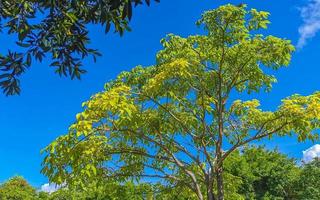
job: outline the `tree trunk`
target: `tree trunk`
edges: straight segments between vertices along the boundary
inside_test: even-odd
[[[216,200],[213,189],[213,180],[214,180],[212,176],[213,173],[212,170],[210,170],[207,177],[207,200]]]
[[[222,146],[223,142],[224,126],[224,115],[225,103],[226,99],[223,98],[222,83],[223,85],[222,70],[222,66],[224,62],[224,59],[225,51],[223,47],[221,62],[220,60],[218,76],[219,75],[218,96],[218,103],[217,107],[218,121],[218,139],[216,145],[216,164],[215,169],[217,184],[217,200],[224,200],[224,196],[223,179],[222,175],[223,173],[223,163],[221,163],[222,159]]]
[[[217,167],[216,172],[217,188],[218,193],[217,196],[218,196],[218,200],[224,200],[224,194],[223,179],[223,168],[221,165]]]
[[[219,106],[221,106],[219,110],[219,120],[218,124],[219,128],[219,134],[218,141],[216,145],[216,162],[215,171],[217,186],[217,199],[220,200],[224,200],[224,196],[223,179],[223,172],[222,153],[222,149],[223,131],[223,118],[222,105]]]
[[[215,200],[214,194],[212,189],[210,190],[208,190],[207,193],[207,200]]]

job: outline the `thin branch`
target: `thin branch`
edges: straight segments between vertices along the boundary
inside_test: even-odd
[[[277,132],[283,128],[287,125],[291,123],[289,122],[287,122],[285,123],[279,127],[273,130],[274,131],[267,132],[263,134],[260,134],[264,132],[262,132],[258,134],[255,134],[254,136],[243,141],[238,143],[230,148],[222,157],[218,162],[220,163],[224,161],[222,160],[225,160],[227,156],[239,147],[250,142],[254,140],[260,139],[264,137],[266,137],[273,134]]]

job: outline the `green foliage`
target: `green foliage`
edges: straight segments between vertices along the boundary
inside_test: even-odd
[[[24,50],[21,52],[13,52],[9,50],[7,55],[0,55],[0,69],[2,72],[0,75],[0,85],[6,95],[20,94],[20,83],[19,78],[31,65],[34,60],[41,62],[45,56],[49,56],[52,60],[50,65],[56,69],[55,72],[62,76],[70,76],[72,79],[77,78],[79,79],[82,74],[86,72],[82,67],[82,59],[92,55],[95,61],[97,56],[101,56],[98,51],[89,47],[90,39],[87,24],[99,24],[103,26],[106,33],[110,30],[111,25],[114,25],[114,30],[122,35],[126,31],[130,30],[128,23],[132,16],[132,6],[141,4],[144,2],[150,6],[150,0],[95,0],[91,1],[83,0],[67,0],[63,1],[59,0],[5,0],[0,2],[0,20],[2,23],[0,27],[0,31],[5,31],[10,35],[12,34],[17,36],[16,44]]]
[[[238,151],[233,153],[226,161],[224,166],[226,171],[241,179],[242,183],[238,191],[242,195],[247,199],[295,199],[295,183],[298,179],[300,170],[293,159],[291,159],[275,150],[273,151],[267,150],[262,147],[254,148],[245,148],[241,153]]]
[[[264,71],[276,70],[289,64],[294,48],[289,41],[272,36],[264,36],[256,33],[262,28],[266,28],[268,13],[254,9],[248,10],[245,5],[240,6],[226,5],[211,11],[205,12],[197,24],[207,30],[207,35],[195,35],[184,38],[171,34],[162,40],[163,50],[158,52],[156,65],[147,67],[138,66],[129,72],[123,72],[115,80],[105,84],[105,90],[91,97],[91,99],[83,104],[84,111],[76,115],[76,122],[70,126],[68,134],[61,136],[44,150],[46,155],[42,172],[52,181],[58,183],[66,182],[71,185],[84,185],[86,181],[99,177],[103,179],[118,181],[149,179],[153,181],[163,181],[170,186],[178,185],[189,188],[198,199],[203,199],[207,195],[210,200],[216,195],[223,200],[223,186],[227,197],[227,191],[237,191],[235,185],[223,184],[223,178],[227,180],[236,180],[231,174],[223,173],[224,162],[234,150],[252,141],[277,136],[298,135],[299,141],[318,139],[316,131],[320,126],[320,93],[316,92],[308,96],[294,95],[283,100],[276,111],[262,111],[258,100],[243,101],[239,99],[231,103],[230,97],[235,94],[269,91],[277,78]],[[278,195],[281,189],[275,189],[269,195]],[[233,200],[241,197],[233,195]]]
[[[27,183],[28,182],[21,177],[17,176],[10,179],[6,182],[0,185],[0,199],[3,200],[34,200],[37,198],[37,194],[35,189]]]
[[[320,159],[318,158],[316,159],[315,159],[311,162],[303,166],[302,171],[300,175],[300,178],[296,185],[297,195],[297,199],[306,200],[315,200],[320,199],[320,178],[319,180],[320,174]]]
[[[112,183],[108,182],[98,183],[100,184],[93,183],[86,185],[86,187],[81,189],[77,188],[66,188],[60,189],[53,193],[48,196],[48,200],[142,200],[144,199],[151,200],[152,195],[152,189],[150,185],[146,184],[133,184],[132,182],[128,182],[124,184]]]

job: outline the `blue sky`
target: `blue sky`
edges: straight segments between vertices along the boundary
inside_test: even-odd
[[[273,92],[266,94],[262,93],[254,96],[260,99],[264,109],[275,109],[282,98],[295,93],[306,95],[320,89],[320,81],[319,77],[320,71],[319,61],[320,51],[320,35],[316,34],[320,26],[320,0],[280,0],[258,1],[254,0],[240,1],[208,0],[162,0],[160,4],[154,4],[149,8],[144,6],[136,8],[131,22],[132,32],[125,34],[121,39],[118,35],[110,33],[106,35],[100,26],[91,26],[92,47],[97,48],[103,53],[103,57],[99,58],[96,64],[89,59],[85,61],[86,68],[89,72],[79,81],[71,81],[66,78],[61,78],[53,73],[53,69],[48,67],[48,63],[35,63],[22,78],[22,95],[13,97],[0,96],[0,181],[3,181],[14,175],[22,175],[32,184],[38,187],[48,181],[40,172],[42,158],[39,151],[60,135],[65,133],[69,125],[74,121],[76,113],[81,112],[81,103],[97,92],[103,89],[104,83],[114,78],[123,70],[128,70],[137,65],[150,65],[155,63],[155,53],[162,48],[159,42],[168,32],[184,36],[201,32],[195,25],[195,21],[199,18],[203,11],[215,8],[226,3],[246,3],[251,8],[269,11],[271,23],[268,30],[263,34],[271,34],[280,37],[290,39],[295,45],[299,43],[299,50],[295,52],[290,66],[277,72],[278,83],[274,85]],[[278,146],[281,151],[299,159],[302,157],[302,151],[313,145],[311,142],[297,143],[295,138],[278,138],[273,141],[265,141],[266,146],[272,148]],[[6,52],[8,48],[14,48],[14,42],[4,34],[0,34],[1,45],[0,52]]]

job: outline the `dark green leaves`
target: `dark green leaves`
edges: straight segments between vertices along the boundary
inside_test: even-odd
[[[18,77],[26,71],[27,67],[29,67],[31,61],[25,60],[23,54],[9,51],[7,57],[0,57],[0,69],[2,73],[0,75],[0,86],[3,90],[3,91],[6,95],[10,95],[19,94],[20,92],[19,81]]]
[[[82,60],[92,56],[95,62],[97,57],[101,55],[97,50],[89,47],[91,40],[86,26],[91,23],[103,25],[106,33],[114,26],[114,31],[121,35],[130,30],[128,24],[133,15],[132,7],[145,3],[150,6],[150,0],[97,0],[93,1],[79,0],[71,0],[61,1],[55,0],[35,1],[15,0],[17,1],[6,0],[0,2],[0,20],[4,23],[0,27],[0,31],[17,36],[16,44],[23,49],[21,53],[12,53],[5,55],[0,58],[0,69],[3,73],[0,85],[6,95],[12,95],[20,93],[19,77],[25,72],[25,68],[31,65],[33,60],[40,62],[46,57],[52,59],[51,66],[56,67],[56,72],[61,76],[65,76],[79,79],[85,71],[82,67]],[[160,2],[158,0],[153,1]]]

